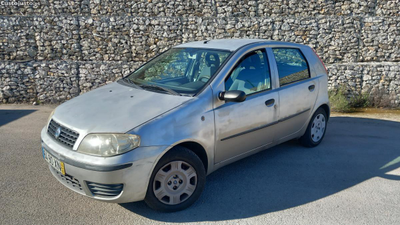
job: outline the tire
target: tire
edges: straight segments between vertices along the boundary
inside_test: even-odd
[[[184,147],[178,146],[166,153],[159,161],[152,173],[148,187],[145,199],[146,204],[152,209],[163,212],[173,212],[182,210],[187,208],[195,202],[200,196],[205,186],[206,176],[204,165],[198,156],[192,151]]]
[[[308,147],[315,147],[321,143],[325,135],[327,127],[327,119],[328,121],[327,115],[324,109],[320,108],[314,113],[309,123],[306,131],[304,135],[300,138],[300,142],[303,146]]]

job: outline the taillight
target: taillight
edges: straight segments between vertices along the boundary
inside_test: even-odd
[[[327,72],[328,74],[327,69],[325,65],[315,50],[312,48],[312,50],[313,50],[315,54],[318,58],[324,67],[324,68],[326,72],[326,74]]]

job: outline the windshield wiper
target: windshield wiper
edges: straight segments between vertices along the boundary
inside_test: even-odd
[[[123,81],[135,87],[135,88],[142,89],[142,87],[141,87],[132,80],[128,78],[125,78],[121,80]]]
[[[169,93],[175,95],[181,96],[181,94],[171,89],[164,87],[152,84],[140,84],[140,87],[145,88],[151,88],[161,90]]]

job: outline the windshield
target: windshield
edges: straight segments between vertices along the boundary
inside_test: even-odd
[[[181,95],[193,95],[199,92],[224,62],[230,54],[231,52],[222,50],[187,48],[172,48],[152,60],[131,74],[124,78],[124,81],[131,84],[136,85],[144,89],[148,89],[152,91],[158,91]]]

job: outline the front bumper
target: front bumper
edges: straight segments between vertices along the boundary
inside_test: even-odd
[[[101,157],[86,155],[67,148],[60,144],[48,135],[46,128],[41,131],[42,147],[65,165],[65,176],[49,165],[50,170],[55,177],[64,185],[70,189],[83,195],[96,199],[109,202],[121,203],[139,201],[144,199],[146,194],[148,183],[152,172],[155,165],[162,154],[169,146],[154,146],[148,147],[142,146],[124,154],[111,157]]]

